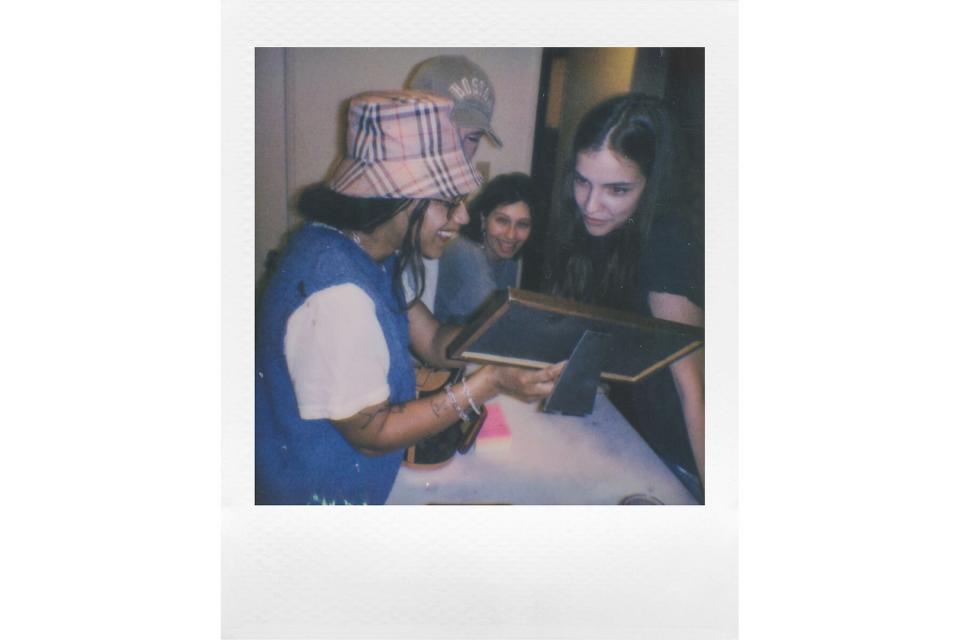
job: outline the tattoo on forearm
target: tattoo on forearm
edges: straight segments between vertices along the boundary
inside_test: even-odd
[[[362,423],[358,425],[358,429],[363,430],[373,422],[376,417],[382,414],[401,413],[405,410],[406,403],[398,403],[400,404],[385,406],[380,408],[372,412],[362,411],[358,414],[366,418]]]
[[[440,395],[435,395],[430,403],[431,409],[436,417],[440,418],[443,412],[448,406],[448,400]]]

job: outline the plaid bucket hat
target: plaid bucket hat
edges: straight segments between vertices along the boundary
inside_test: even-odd
[[[347,117],[346,154],[333,172],[329,185],[335,191],[349,196],[375,198],[426,198],[450,201],[474,191],[482,184],[482,179],[465,157],[457,132],[450,118],[454,102],[447,98],[420,91],[365,92],[350,100]]]

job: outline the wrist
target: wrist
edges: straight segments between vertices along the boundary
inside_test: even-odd
[[[481,407],[477,403],[471,391],[467,378],[464,378],[461,383],[465,392],[467,399],[469,405],[471,410],[475,416],[479,416],[481,413]]]
[[[457,398],[452,384],[448,384],[443,388],[451,405],[455,410],[462,421],[469,421],[470,417],[459,400]]]
[[[484,366],[468,378],[473,397],[478,404],[482,404],[497,395],[501,390],[496,368],[491,366]]]

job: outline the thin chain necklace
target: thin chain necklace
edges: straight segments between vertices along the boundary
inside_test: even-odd
[[[363,246],[362,241],[357,231],[350,231],[349,236],[360,249],[362,251],[371,259],[373,259]],[[374,261],[381,269],[386,274],[386,268],[382,261]]]
[[[357,231],[350,231],[348,235],[345,231],[327,224],[319,222],[314,223],[324,227],[330,229],[339,233],[345,237],[349,237],[372,261],[373,258],[366,251],[362,244],[362,241]],[[374,261],[383,270],[386,274],[386,268],[383,263]]]

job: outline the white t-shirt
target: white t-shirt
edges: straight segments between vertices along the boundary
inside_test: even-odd
[[[288,319],[284,341],[284,352],[295,393],[301,419],[344,419],[364,408],[387,400],[390,394],[388,379],[390,360],[384,335],[376,316],[374,302],[358,285],[341,284],[311,294]]]
[[[433,314],[437,288],[439,268],[439,259],[431,259],[423,258],[424,270],[424,289],[421,300],[429,310]],[[415,292],[413,286],[413,270],[412,266],[408,266],[403,272],[402,277],[406,302],[408,303],[413,299]]]

